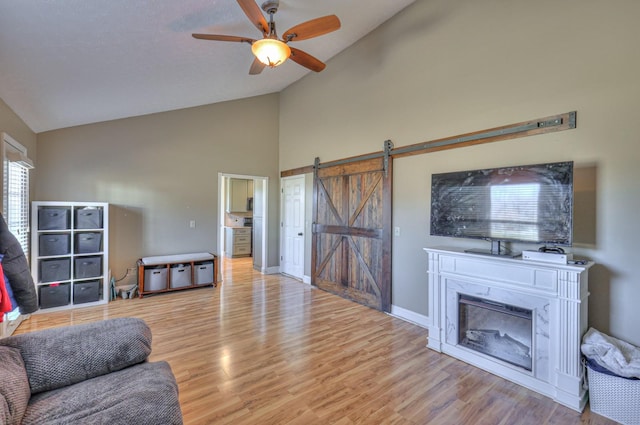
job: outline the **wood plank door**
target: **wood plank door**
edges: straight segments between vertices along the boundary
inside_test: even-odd
[[[312,254],[312,270],[311,283],[319,288],[376,309],[389,312],[391,304],[391,158],[380,157],[324,167],[316,166],[314,180]],[[384,171],[385,161],[388,167]]]

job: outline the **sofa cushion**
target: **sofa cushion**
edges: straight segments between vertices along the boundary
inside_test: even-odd
[[[151,331],[143,320],[135,318],[119,318],[84,324],[50,329],[12,336],[4,339],[0,339],[0,345],[10,346],[19,349],[25,364],[32,395],[44,391],[55,389],[118,370],[145,361],[151,352]]]
[[[153,425],[161,424],[165,425],[182,424],[182,416],[178,400],[178,386],[167,362],[152,362],[137,365],[112,373],[91,379],[66,387],[42,393],[32,396],[22,423],[24,425],[66,424]]]
[[[0,423],[10,425],[16,425],[21,423],[24,414],[30,397],[30,392],[28,380],[24,363],[19,350],[15,348],[0,346]]]

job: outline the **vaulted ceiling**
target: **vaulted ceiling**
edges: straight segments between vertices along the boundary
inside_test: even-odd
[[[40,0],[18,1],[0,0],[0,97],[36,133],[61,128],[278,92],[311,72],[290,60],[278,67],[253,76],[248,74],[253,58],[249,44],[196,40],[190,35],[194,32],[224,34],[260,38],[260,34],[247,18],[235,0]],[[325,62],[379,26],[415,0],[282,0],[275,18],[279,35],[292,26],[320,16],[336,14],[343,24],[339,31],[291,44]]]

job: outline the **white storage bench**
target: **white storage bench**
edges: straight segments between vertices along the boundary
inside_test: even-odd
[[[144,295],[207,286],[217,287],[218,265],[217,255],[205,252],[146,257],[137,260],[138,270],[138,291],[141,299]]]

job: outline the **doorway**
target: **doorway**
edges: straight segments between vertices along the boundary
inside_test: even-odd
[[[228,237],[231,227],[245,227],[241,234],[250,233],[250,244],[249,252],[241,251],[242,258],[250,257],[253,268],[262,273],[266,272],[268,255],[267,251],[268,195],[268,177],[222,173],[218,173],[218,233],[217,250],[220,254],[220,259],[224,265],[225,260],[231,260],[233,255],[232,248],[229,248]],[[243,188],[245,193],[233,193]],[[219,267],[223,275],[226,267]]]

